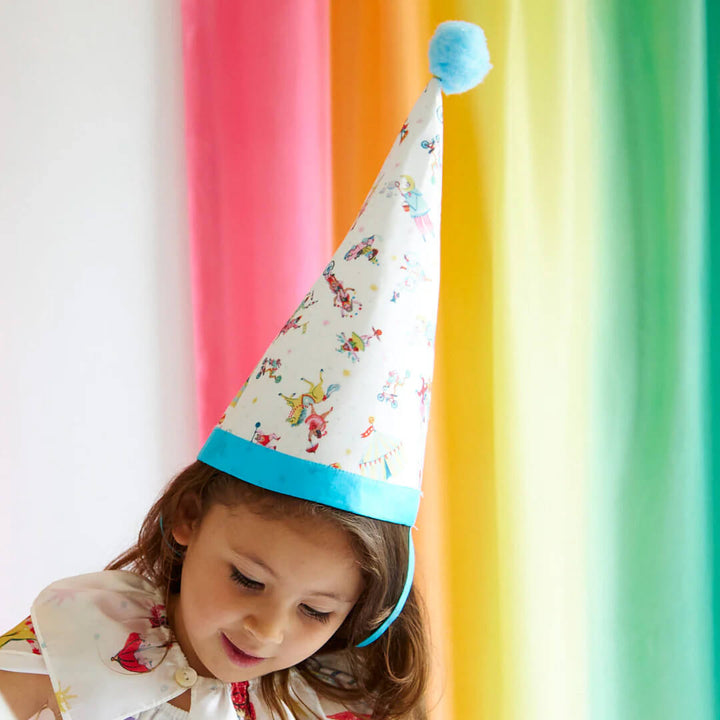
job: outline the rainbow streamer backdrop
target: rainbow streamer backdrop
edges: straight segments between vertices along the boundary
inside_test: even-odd
[[[429,603],[437,657],[432,717],[540,720],[714,718],[720,711],[719,688],[720,490],[720,323],[720,219],[720,8],[710,0],[555,0],[339,2],[184,0],[188,156],[198,385],[203,438],[352,222],[398,128],[428,78],[426,46],[436,24],[447,19],[466,19],[484,27],[495,69],[476,91],[446,99],[443,222],[443,268],[432,428],[418,532],[419,579]]]

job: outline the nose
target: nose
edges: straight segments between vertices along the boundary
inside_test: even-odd
[[[279,645],[284,641],[285,621],[284,614],[281,609],[268,602],[259,604],[255,609],[244,618],[244,625],[246,630],[259,644],[266,645]]]

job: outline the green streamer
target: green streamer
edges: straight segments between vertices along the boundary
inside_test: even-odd
[[[599,596],[591,599],[591,718],[624,720],[686,718],[711,720],[714,709],[709,601],[710,593],[706,444],[704,434],[703,349],[708,318],[702,290],[705,165],[704,107],[705,63],[705,11],[701,1],[680,4],[666,0],[607,0],[594,7],[599,33],[597,53],[604,160],[602,278],[597,297],[602,321],[596,341],[602,350],[596,381],[596,477],[591,497],[601,517],[592,524],[592,590]]]
[[[713,671],[714,687],[720,689],[720,320],[720,210],[720,6],[713,0],[708,0],[706,7],[706,32],[707,66],[706,77],[707,99],[708,165],[707,179],[708,189],[706,248],[708,261],[707,266],[706,289],[708,309],[708,352],[707,373],[708,385],[706,393],[707,410],[706,441],[709,452],[710,497],[712,510],[710,528],[713,549],[712,562],[713,596],[712,602],[713,616]],[[714,717],[720,712],[720,706],[716,690]]]

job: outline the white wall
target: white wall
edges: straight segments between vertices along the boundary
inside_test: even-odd
[[[0,633],[24,617],[35,594],[54,578],[97,570],[133,541],[141,519],[161,486],[197,453],[197,437],[194,393],[185,180],[180,0],[0,0]]]

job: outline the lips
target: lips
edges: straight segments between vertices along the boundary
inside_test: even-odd
[[[245,652],[233,644],[224,633],[221,633],[221,640],[225,651],[229,659],[235,664],[241,667],[248,667],[262,662],[265,658],[254,656]]]

